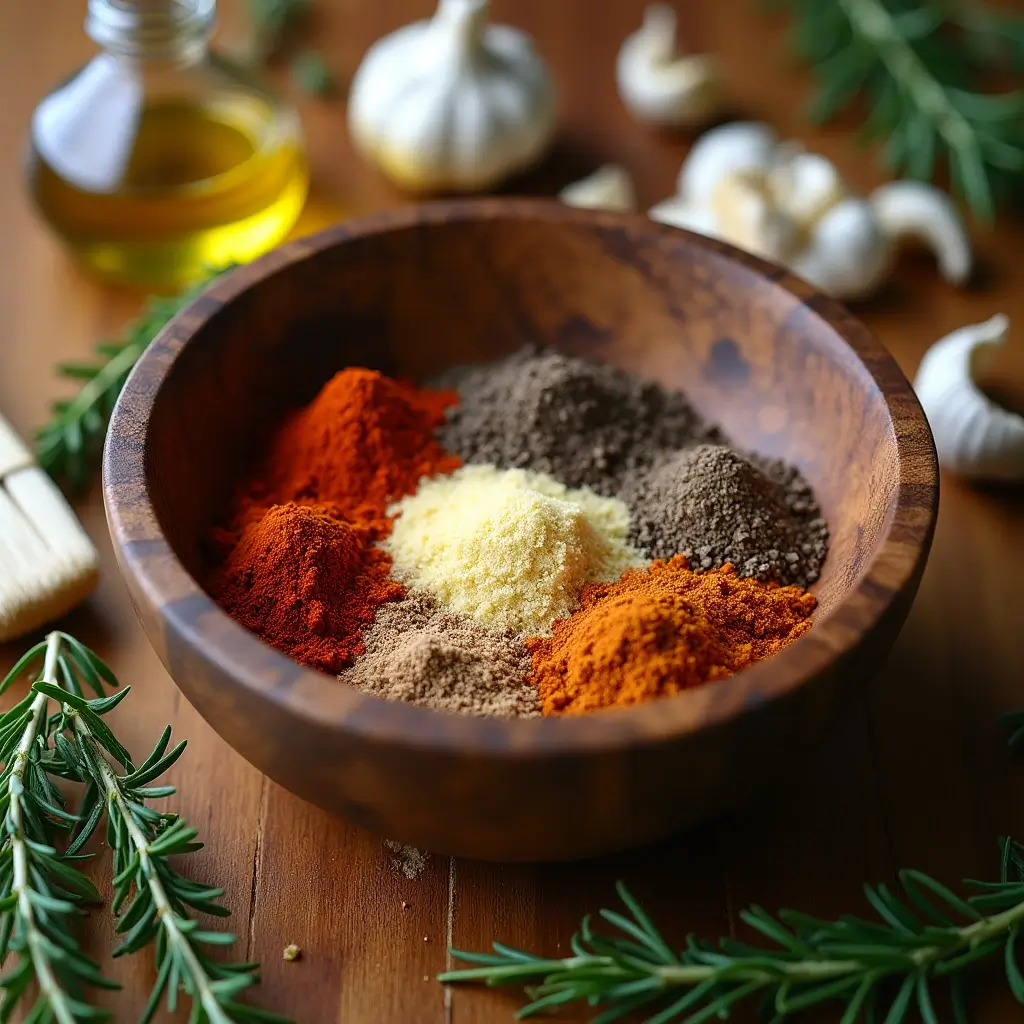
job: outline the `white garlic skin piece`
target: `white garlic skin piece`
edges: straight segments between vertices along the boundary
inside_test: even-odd
[[[670,5],[658,3],[645,8],[641,27],[624,41],[617,56],[616,79],[619,95],[627,109],[638,120],[664,127],[696,127],[712,119],[722,108],[722,80],[717,61],[709,55],[680,55],[676,49],[676,12]]]
[[[487,24],[488,0],[440,0],[433,19],[409,24],[371,45],[354,77],[349,98],[349,128],[357,148],[401,187],[413,191],[471,191],[487,189],[535,162],[547,148],[555,129],[554,91],[547,69],[526,35],[515,28]]]
[[[558,197],[562,202],[575,207],[626,212],[636,210],[637,202],[633,181],[627,171],[619,165],[605,165],[590,175],[563,188]]]
[[[933,186],[914,181],[891,181],[872,192],[869,199],[875,214],[886,233],[895,245],[908,238],[921,240],[936,256],[941,274],[946,281],[956,284],[964,284],[971,274],[973,263],[972,249],[963,220],[948,195]]]
[[[785,142],[777,148],[775,160],[767,176],[767,186],[776,203],[788,213],[801,228],[809,231],[826,212],[849,195],[849,190],[834,164],[821,155],[804,151],[800,146]]]
[[[1004,314],[998,314],[982,324],[969,325],[952,332],[933,345],[924,356],[915,379],[914,387],[931,427],[940,465],[968,479],[1008,482],[1024,482],[1024,417],[995,403],[981,391],[976,382],[977,374],[986,356],[1005,343],[1010,321]]]
[[[654,221],[712,238],[720,238],[714,213],[709,207],[701,207],[690,203],[681,196],[672,196],[656,204],[648,210],[648,216]]]
[[[798,245],[798,228],[794,220],[779,208],[765,188],[764,180],[757,172],[729,174],[720,181],[713,195],[712,206],[718,237],[727,242],[764,259],[784,264],[790,260]]]
[[[850,198],[841,201],[825,213],[813,227],[808,244],[788,263],[792,270],[820,290],[833,297],[845,300],[862,299],[876,290],[888,276],[892,262],[892,247],[867,201],[857,198]]]
[[[696,140],[680,170],[677,183],[677,193],[689,203],[699,206],[709,206],[719,182],[728,174],[742,172],[759,172],[765,175],[771,166],[775,149],[778,143],[777,136],[771,126],[758,122],[731,122],[708,130]]]

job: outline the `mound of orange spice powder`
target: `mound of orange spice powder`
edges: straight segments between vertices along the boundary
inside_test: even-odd
[[[459,401],[454,391],[420,388],[365,368],[347,368],[334,375],[309,405],[288,416],[272,438],[267,455],[236,497],[235,524],[253,523],[272,505],[287,502],[333,505],[352,521],[366,524],[379,536],[390,531],[386,510],[390,503],[413,492],[421,477],[450,472],[461,465],[461,459],[447,452],[434,437],[434,430],[445,421],[445,409]]]
[[[309,405],[288,416],[272,438],[266,454],[236,492],[226,523],[211,532],[217,565],[209,586],[215,599],[234,619],[292,658],[326,672],[337,673],[363,652],[362,632],[382,602],[404,596],[404,588],[389,577],[391,559],[374,544],[389,532],[388,504],[415,491],[421,477],[452,471],[462,464],[434,439],[434,430],[444,421],[446,408],[459,400],[455,392],[419,388],[364,368],[347,368],[334,375]]]
[[[707,682],[723,679],[752,663],[772,655],[808,630],[817,599],[798,587],[780,587],[737,576],[732,565],[704,572],[692,572],[681,555],[668,560],[654,562],[648,569],[627,571],[616,583],[586,585],[575,613],[555,623],[551,636],[532,637],[525,641],[532,658],[532,681],[538,688],[544,714],[572,714],[638,703],[654,697],[671,695]]]

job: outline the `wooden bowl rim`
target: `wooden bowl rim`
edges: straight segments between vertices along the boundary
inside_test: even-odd
[[[476,198],[423,203],[362,216],[291,242],[223,276],[173,318],[139,359],[122,391],[111,419],[103,461],[103,491],[109,529],[123,575],[130,575],[168,630],[256,698],[268,699],[280,711],[339,734],[438,753],[519,758],[627,750],[671,740],[719,725],[807,684],[868,637],[904,588],[917,586],[934,530],[938,497],[938,467],[930,430],[913,390],[891,356],[847,309],[781,268],[718,241],[651,221],[642,215],[580,209],[544,199]],[[268,646],[220,610],[176,556],[161,529],[150,498],[144,453],[154,401],[174,364],[196,333],[225,305],[283,269],[330,248],[381,233],[465,220],[507,220],[573,223],[620,230],[641,237],[682,244],[737,263],[798,298],[850,348],[886,403],[899,461],[896,506],[885,527],[882,543],[854,591],[822,618],[808,634],[772,658],[752,666],[725,681],[639,705],[583,715],[516,719],[478,718],[379,699],[299,664]],[[126,444],[140,455],[113,465],[112,450],[126,451]],[[885,367],[886,384],[871,369],[872,364]],[[145,562],[157,561],[160,572],[146,572]],[[147,537],[139,541],[139,523],[145,521]],[[215,641],[208,626],[216,620]]]

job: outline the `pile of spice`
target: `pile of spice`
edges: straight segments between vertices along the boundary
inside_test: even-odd
[[[795,468],[733,448],[717,428],[704,424],[683,395],[613,368],[530,347],[491,365],[455,369],[438,382],[451,387],[420,388],[367,369],[349,368],[335,375],[309,405],[289,416],[269,441],[264,456],[237,489],[225,522],[214,533],[218,560],[209,585],[216,599],[238,621],[287,654],[370,694],[452,712],[508,716],[578,713],[665,696],[722,679],[781,649],[808,629],[816,599],[802,588],[818,577],[829,533],[809,487]]]
[[[285,420],[271,440],[268,453],[237,495],[234,520],[241,525],[259,518],[269,506],[291,501],[308,504],[328,503],[352,520],[364,523],[378,535],[388,532],[388,504],[414,491],[422,476],[449,472],[460,465],[460,459],[446,451],[433,435],[445,419],[445,409],[459,400],[455,392],[420,389],[369,369],[349,368],[336,373],[311,403]]]
[[[547,473],[570,487],[589,487],[603,495],[617,495],[626,473],[649,466],[660,454],[702,442],[722,441],[720,432],[702,421],[684,395],[610,366],[576,359],[548,349],[527,346],[497,363],[457,368],[442,376],[437,383],[457,390],[461,402],[452,408],[439,436],[444,446],[468,463],[493,464],[501,468],[520,467]]]
[[[692,572],[681,555],[666,562],[659,560],[643,571],[629,571],[616,583],[585,586],[577,611],[555,624],[552,636],[530,638],[525,642],[532,656],[533,679],[543,703],[543,713],[577,713],[638,703],[654,697],[671,695],[707,682],[723,679],[752,663],[772,655],[811,628],[809,618],[817,603],[813,596],[799,588],[776,586],[738,577],[732,565],[704,572]]]
[[[512,630],[502,631],[486,628],[469,618],[444,611],[425,593],[412,591],[405,599],[381,606],[371,627],[364,632],[365,654],[339,676],[343,682],[378,696],[442,710],[488,716],[532,716],[540,713],[537,690],[526,682],[531,660],[521,637]]]
[[[338,672],[363,652],[362,628],[372,622],[379,604],[403,596],[404,588],[390,576],[390,559],[374,543],[389,530],[388,504],[414,490],[422,476],[453,471],[461,460],[445,451],[433,436],[448,406],[458,399],[453,393],[416,388],[367,369],[347,368],[334,376],[309,405],[288,417],[277,431],[255,472],[238,488],[227,525],[214,529],[214,547],[226,552],[209,585],[213,596],[232,617],[286,654],[321,671]]]
[[[555,619],[571,612],[586,581],[617,579],[628,567],[643,565],[646,560],[625,542],[629,531],[629,511],[620,500],[599,496],[586,488],[570,489],[545,474],[475,465],[423,482],[417,492],[396,504],[391,511],[397,516],[385,548],[394,561],[394,573],[405,583],[427,591],[449,609],[486,625],[525,633],[546,632]]]
[[[665,559],[682,553],[694,568],[711,569],[732,562],[741,576],[805,586],[817,579],[827,547],[828,530],[806,482],[794,469],[777,460],[753,460],[721,445],[702,445],[663,457],[647,472],[635,474],[623,490],[634,513],[630,534],[630,540],[652,558]]]
[[[336,507],[312,507],[290,503],[271,507],[257,522],[245,526],[239,539],[212,585],[220,603],[237,621],[295,659],[325,672],[338,672],[362,651],[361,628],[373,621],[378,604],[401,596],[404,588],[390,577],[388,556],[373,545],[369,527],[349,521]]]

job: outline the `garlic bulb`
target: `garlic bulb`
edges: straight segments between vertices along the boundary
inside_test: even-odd
[[[616,76],[619,94],[627,109],[639,120],[666,127],[694,126],[708,121],[720,110],[722,102],[721,76],[716,61],[708,55],[678,55],[676,51],[676,13],[670,5],[659,3],[646,7],[641,27],[624,41],[617,57]]]
[[[738,121],[712,129],[696,141],[678,176],[678,195],[653,207],[648,214],[654,219],[716,237],[789,268],[835,298],[852,300],[866,297],[882,285],[891,272],[897,247],[908,237],[920,238],[934,250],[945,279],[961,284],[971,272],[971,249],[964,225],[949,198],[933,187],[914,182],[892,182],[876,190],[866,199],[853,195],[834,165],[822,155],[807,152],[797,143],[779,143],[769,125]]]
[[[986,356],[1005,343],[1009,322],[1005,315],[999,314],[984,323],[966,326],[947,335],[930,348],[921,363],[913,385],[931,426],[941,465],[968,478],[1006,481],[1024,481],[1024,417],[1002,407],[987,397],[977,385],[976,378]]]
[[[600,209],[626,212],[636,210],[636,196],[632,179],[625,169],[617,165],[605,165],[590,175],[564,188],[559,194],[559,199],[568,205],[585,208]]]
[[[349,102],[349,125],[356,147],[400,186],[412,190],[484,190],[534,162],[549,144],[555,127],[554,91],[546,68],[525,34],[511,27],[487,25],[488,0],[440,0],[432,20],[414,22],[377,41],[368,51],[353,79]]]

